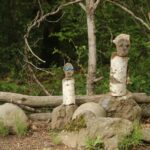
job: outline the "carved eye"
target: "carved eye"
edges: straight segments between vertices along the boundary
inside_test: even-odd
[[[128,44],[126,45],[127,49],[130,45]]]

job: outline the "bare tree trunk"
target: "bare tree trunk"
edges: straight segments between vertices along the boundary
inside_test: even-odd
[[[94,81],[96,74],[96,41],[95,30],[94,13],[94,0],[86,0],[86,5],[87,9],[86,10],[87,16],[87,20],[88,36],[88,46],[89,50],[88,55],[88,67],[87,84],[87,95],[93,95],[94,93]]]

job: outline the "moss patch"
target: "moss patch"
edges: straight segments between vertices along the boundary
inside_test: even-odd
[[[67,131],[78,131],[83,128],[84,128],[88,127],[86,126],[86,122],[83,115],[81,116],[80,116],[76,118],[66,125],[64,129]]]

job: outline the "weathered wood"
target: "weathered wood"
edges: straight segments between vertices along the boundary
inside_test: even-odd
[[[62,84],[63,90],[62,89],[63,93],[63,104],[66,105],[75,104],[75,86],[74,88],[75,80],[72,78],[69,79],[65,78],[62,80]]]
[[[51,107],[55,107],[61,104],[62,104],[62,96],[30,96],[21,94],[6,92],[0,92],[0,102],[8,102],[20,104],[25,105],[32,107],[45,107],[49,106]],[[76,96],[76,103],[79,105],[83,103],[92,101],[94,102],[98,102],[102,97],[108,95],[106,94],[101,94],[103,95],[85,96],[87,95],[83,96]]]
[[[110,75],[110,91],[112,96],[122,96],[126,95],[127,91],[126,86],[127,70],[128,60],[130,58],[126,57],[121,57],[116,54],[118,53],[113,53],[111,59]]]
[[[51,119],[51,113],[33,113],[29,115],[29,118],[32,120],[47,121],[50,121]]]
[[[62,96],[30,96],[21,94],[6,92],[0,92],[0,102],[8,102],[23,105],[31,107],[55,107],[61,104],[62,104]],[[130,93],[133,98],[137,101],[142,109],[142,116],[149,117],[150,117],[150,96],[148,96],[144,93]],[[110,96],[108,92],[107,94],[97,95],[90,96],[86,95],[82,96],[76,96],[76,104],[79,105],[88,102],[98,102],[102,99],[106,98],[109,96]]]
[[[133,98],[134,98],[137,103],[150,103],[150,96],[149,96],[145,93],[132,93]]]

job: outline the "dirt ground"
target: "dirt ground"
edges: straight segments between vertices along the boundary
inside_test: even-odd
[[[53,136],[52,137],[52,133],[49,128],[49,123],[45,122],[33,122],[32,126],[32,130],[29,131],[27,135],[23,137],[19,137],[14,135],[10,135],[6,137],[0,137],[0,150],[76,150],[74,149],[68,148],[68,147],[59,143],[59,141],[55,140]],[[150,145],[147,144],[146,146],[145,144],[140,146],[139,146],[132,149],[133,150],[150,150]],[[144,126],[149,126],[150,124],[150,120],[146,121],[148,120],[144,121]]]

